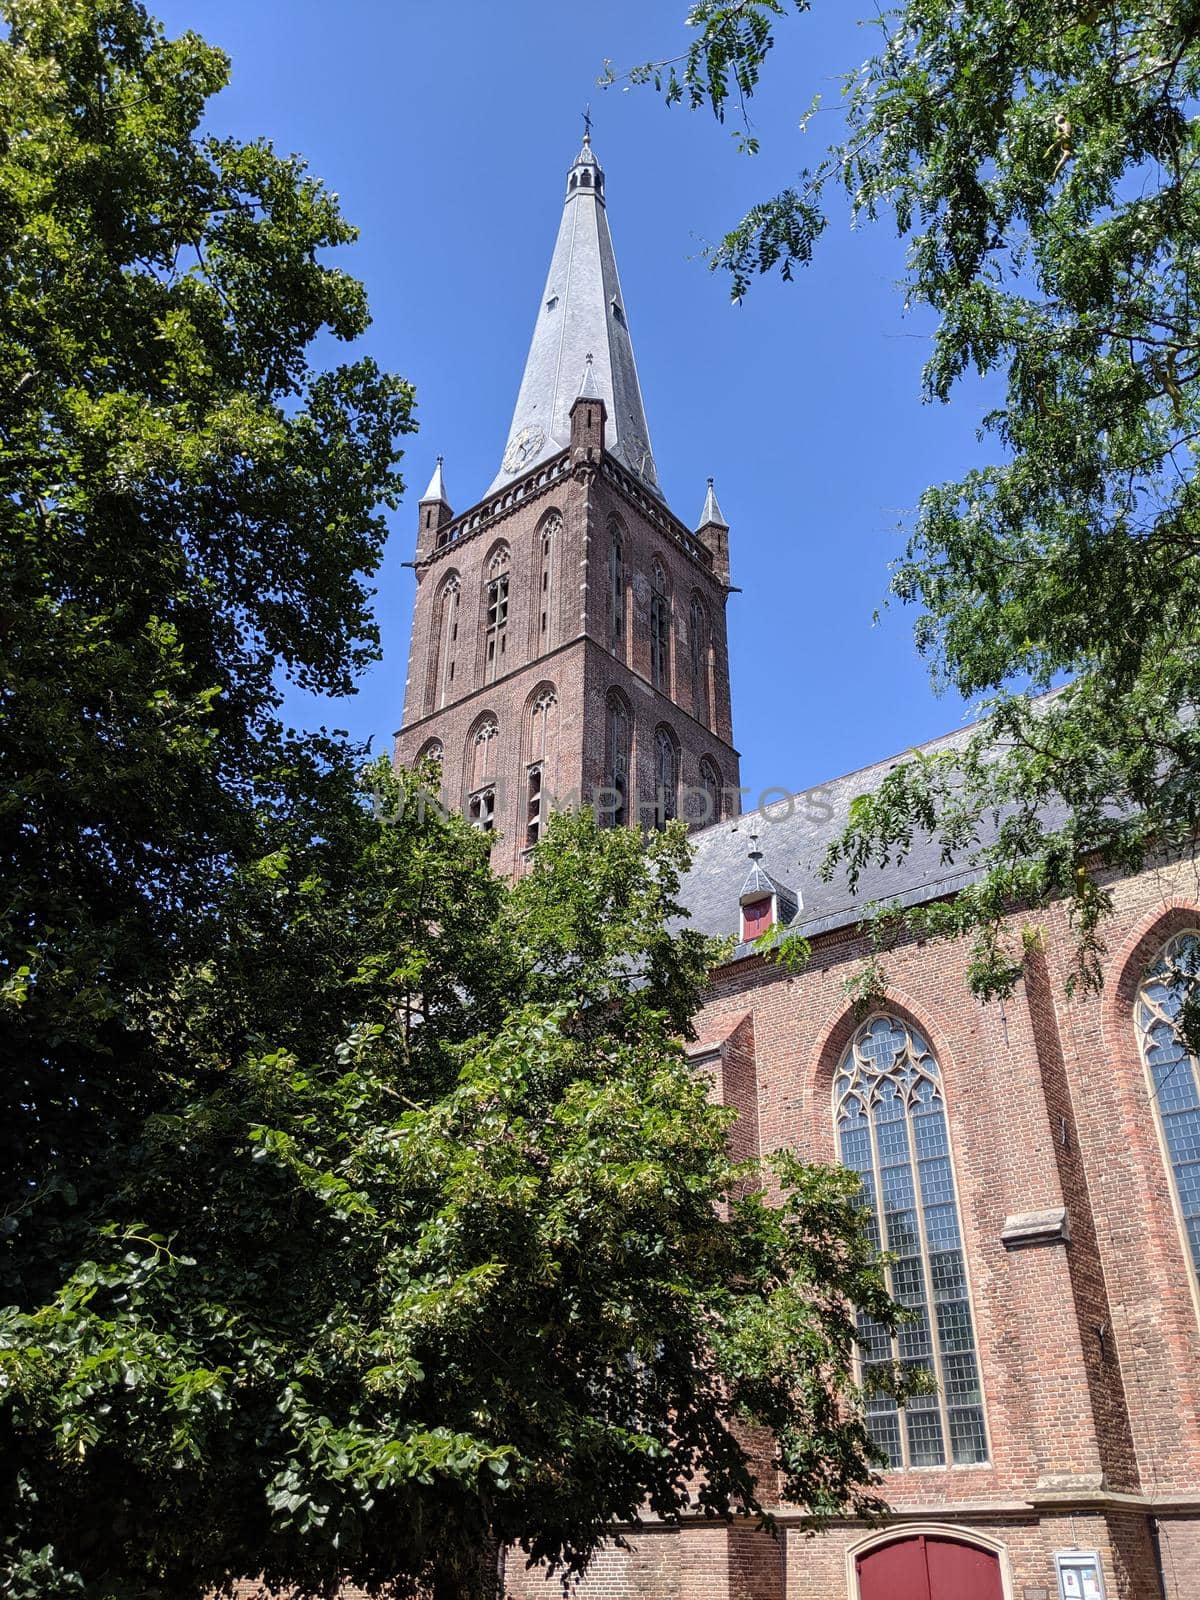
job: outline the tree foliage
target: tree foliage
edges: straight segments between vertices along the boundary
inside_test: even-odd
[[[8,1585],[14,1594],[195,1595],[248,1569],[304,1593],[333,1593],[346,1577],[386,1593],[486,1589],[479,1554],[503,1543],[576,1571],[621,1521],[759,1513],[775,1481],[815,1516],[875,1510],[874,1451],[861,1421],[853,1372],[854,1306],[894,1325],[851,1175],[776,1156],[765,1172],[729,1156],[730,1111],[715,1104],[682,1046],[713,952],[697,934],[665,934],[687,850],[679,827],[645,844],[633,830],[600,830],[590,812],[554,818],[530,875],[513,889],[492,876],[484,838],[378,768],[372,777],[387,817],[347,806],[320,843],[297,841],[242,873],[225,913],[224,944],[162,1000],[154,1031],[177,1072],[175,1090],[119,1154],[119,1182],[77,1227],[73,1266],[46,1302],[0,1317],[6,1456],[14,1468],[6,1514]],[[768,1429],[778,1443],[765,1479],[745,1429]]]
[[[281,727],[279,677],[342,694],[378,646],[368,602],[413,396],[365,358],[315,365],[317,336],[353,340],[368,324],[363,291],[329,253],[354,237],[330,194],[295,159],[200,132],[206,101],[227,79],[225,58],[191,34],[169,41],[133,0],[4,0],[0,64],[0,403],[2,678],[0,690],[0,1042],[0,1580],[7,1594],[125,1600],[199,1595],[256,1572],[299,1593],[332,1593],[347,1576],[379,1591],[486,1589],[482,1562],[501,1540],[576,1570],[621,1518],[757,1512],[775,1477],[816,1515],[872,1509],[874,1451],[859,1418],[852,1372],[854,1306],[893,1322],[849,1176],[778,1158],[769,1173],[730,1160],[728,1119],[683,1054],[712,947],[674,923],[683,836],[601,832],[588,814],[557,819],[518,887],[491,875],[486,839],[378,767],[364,786],[339,735],[299,740]],[[779,1440],[766,1485],[740,1430],[752,1422]]]
[[[982,996],[1006,990],[1021,962],[1001,919],[1011,906],[1066,902],[1077,930],[1078,978],[1098,983],[1110,870],[1136,871],[1158,854],[1191,851],[1196,832],[1200,747],[1193,708],[1200,697],[1200,545],[1195,465],[1200,426],[1197,242],[1200,237],[1200,10],[1189,0],[1148,7],[1123,0],[910,0],[880,19],[881,45],[845,82],[846,135],[787,191],[756,206],[711,254],[741,296],[756,274],[807,262],[842,187],[860,219],[889,213],[908,244],[907,299],[932,309],[938,321],[924,380],[926,398],[947,400],[966,371],[1002,377],[1005,399],[984,421],[1003,459],[924,493],[892,592],[921,610],[915,634],[937,681],[981,702],[990,719],[960,750],[911,757],[858,803],[828,868],[901,857],[917,833],[940,838],[946,858],[979,865],[981,880],[954,903],[909,914],[924,932],[975,935],[971,980]],[[720,118],[754,91],[786,7],[781,0],[709,1],[691,10],[692,41],[678,64],[643,70],[673,99],[709,108]]]
[[[36,1226],[24,1185],[46,1186],[65,1164],[77,1189],[92,1151],[136,1118],[162,1070],[145,1003],[181,954],[202,951],[210,934],[213,882],[261,853],[269,812],[320,811],[322,774],[336,745],[289,740],[277,720],[279,669],[312,688],[343,693],[378,646],[365,579],[379,563],[385,530],[380,508],[398,495],[396,436],[410,427],[411,389],[364,358],[316,370],[307,349],[322,330],[349,341],[368,325],[363,288],[322,255],[354,238],[333,197],[294,158],[196,132],[206,101],[227,79],[226,59],[190,33],[168,42],[131,0],[11,0],[0,50],[0,254],[5,312],[0,332],[0,761],[6,778],[0,810],[0,978],[6,1071],[0,1093],[0,1165],[27,1230]],[[15,1291],[40,1294],[36,1252],[24,1255]]]

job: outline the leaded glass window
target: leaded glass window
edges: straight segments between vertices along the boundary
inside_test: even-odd
[[[916,1029],[895,1016],[877,1015],[858,1028],[839,1066],[834,1085],[835,1118],[842,1162],[860,1175],[874,1242],[895,1258],[886,1270],[891,1295],[914,1314],[894,1335],[868,1317],[859,1318],[858,1340],[868,1428],[895,1468],[986,1462],[987,1446],[979,1372],[939,1067],[927,1043]],[[937,1392],[913,1397],[902,1407],[872,1384],[872,1377],[898,1362],[907,1370],[928,1371],[936,1381]]]
[[[1188,986],[1200,972],[1200,931],[1190,930],[1171,938],[1144,977],[1137,999],[1136,1021],[1142,1055],[1151,1081],[1151,1098],[1162,1134],[1177,1203],[1193,1271],[1200,1273],[1200,1088],[1196,1061],[1177,1034],[1176,1027]]]
[[[710,757],[703,757],[700,763],[699,769],[703,802],[703,815],[700,820],[704,825],[721,820],[722,814],[721,798],[722,794],[722,786],[721,777],[715,763]]]
[[[655,828],[662,829],[678,815],[678,799],[679,773],[678,752],[674,736],[663,724],[655,732],[654,748],[655,756]]]
[[[650,602],[650,651],[651,681],[655,687],[669,693],[669,643],[670,605],[666,592],[666,579],[661,565],[656,561],[653,566]]]
[[[629,782],[631,717],[628,705],[618,690],[612,689],[607,696],[606,712],[605,780],[602,793],[598,798],[598,812],[603,825],[626,826],[629,820]]]

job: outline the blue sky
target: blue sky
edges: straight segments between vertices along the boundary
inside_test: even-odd
[[[798,789],[862,766],[960,724],[966,712],[955,698],[936,699],[911,641],[913,612],[893,608],[873,622],[920,491],[977,461],[981,392],[972,386],[949,407],[921,404],[919,381],[930,321],[903,312],[901,248],[887,222],[853,232],[846,212],[836,213],[814,263],[790,285],[764,278],[739,308],[698,256],[754,203],[790,181],[837,131],[838,76],[871,53],[873,32],[855,25],[855,0],[815,0],[815,14],[785,20],[760,94],[750,104],[762,153],[749,159],[708,115],[667,108],[650,89],[596,88],[606,57],[619,68],[679,50],[685,4],[607,0],[605,4],[408,0],[150,0],[170,33],[191,26],[232,55],[233,86],[212,105],[212,128],[303,153],[363,235],[342,262],[367,284],[374,318],[364,346],[416,385],[420,432],[407,442],[405,504],[396,515],[376,598],[385,654],[352,700],[320,706],[291,695],[286,710],[297,723],[339,726],[385,750],[401,714],[413,586],[409,570],[418,497],[440,452],[456,511],[480,498],[498,467],[561,207],[563,176],[580,143],[582,106],[591,101],[596,152],[605,168],[609,213],[660,479],[673,510],[694,526],[710,473],[731,528],[734,583],[729,612],[735,731],[747,786]],[[797,119],[815,91],[828,105],[801,134]]]

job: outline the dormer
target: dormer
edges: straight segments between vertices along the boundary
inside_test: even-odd
[[[774,927],[786,928],[797,915],[800,908],[800,897],[793,891],[773,878],[761,865],[762,855],[756,835],[751,835],[751,847],[748,854],[751,865],[740,895],[740,919],[739,936],[742,943],[751,943]]]

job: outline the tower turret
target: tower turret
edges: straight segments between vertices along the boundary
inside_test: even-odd
[[[438,535],[440,530],[454,518],[445,488],[443,472],[443,457],[439,455],[429,484],[418,505],[419,520],[418,525],[417,556],[418,561],[425,559],[438,547]]]
[[[659,487],[607,217],[604,175],[587,136],[570,168],[554,249],[499,474],[480,501],[452,512],[440,459],[420,504],[414,614],[403,725],[396,736],[396,761],[405,765],[436,758],[442,774],[442,799],[493,838],[492,864],[503,873],[522,873],[553,809],[584,803],[607,824],[657,827],[678,816],[694,827],[721,820],[737,810],[739,759],[732,742],[725,612],[729,591],[725,524],[710,490],[699,538],[671,512]]]
[[[728,584],[730,573],[729,550],[728,538],[729,525],[723,516],[715,495],[714,480],[710,477],[707,481],[706,497],[696,532],[698,538],[712,554],[715,572],[722,582]]]
[[[570,439],[572,467],[576,470],[585,466],[598,468],[605,441],[606,405],[595,378],[593,356],[588,353],[579,390],[570,412]]]

